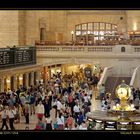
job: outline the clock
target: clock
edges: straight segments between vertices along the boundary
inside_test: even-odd
[[[123,83],[124,84],[119,85],[116,89],[116,95],[120,100],[125,99],[126,100],[130,97],[131,93],[131,90],[129,86]]]
[[[118,95],[120,99],[125,98],[127,95],[127,90],[124,88],[119,88],[117,92]]]

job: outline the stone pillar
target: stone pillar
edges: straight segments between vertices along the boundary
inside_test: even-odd
[[[30,75],[30,85],[28,86],[33,85],[34,85],[34,72],[31,72]]]
[[[1,77],[0,80],[0,92],[3,92],[4,90],[4,77]]]
[[[11,88],[13,91],[13,88],[16,92],[17,88],[17,76],[15,75],[14,74],[11,78]]]
[[[65,65],[61,65],[61,75],[64,75],[65,73]]]
[[[41,80],[41,76],[40,71],[37,71],[33,74],[35,74],[34,81],[36,85],[38,85],[40,80]]]
[[[23,73],[23,82],[24,80],[23,84],[27,89],[29,86],[29,73],[25,73],[24,75]]]

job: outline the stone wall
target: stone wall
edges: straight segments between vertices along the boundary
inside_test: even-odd
[[[89,10],[76,10],[40,10],[42,11],[37,10],[34,10],[30,11],[26,11],[26,44],[33,44],[34,42],[34,40],[39,40],[40,38],[40,21],[41,19],[43,23],[44,22],[46,29],[46,40],[57,41],[57,40],[64,41],[71,41],[71,33],[72,29],[74,32],[75,28],[75,25],[82,23],[89,22],[104,22],[113,23],[118,25],[118,31],[121,32],[125,32],[126,30],[126,14],[124,10],[114,11],[113,10],[107,11],[106,10],[102,11],[98,10],[99,11]],[[123,17],[123,20],[120,20],[121,17]]]
[[[18,39],[19,37],[18,30],[19,32],[18,27],[18,11],[16,10],[0,10],[0,47],[4,47],[9,46],[18,45]]]
[[[140,28],[139,22],[140,16],[140,11],[136,10],[130,11],[131,10],[124,11],[126,10],[1,10],[0,13],[0,22],[1,20],[0,29],[0,47],[10,46],[15,45],[33,45],[35,44],[35,40],[40,40],[40,29],[41,27],[45,27],[45,40],[52,41],[71,41],[71,31],[75,31],[75,25],[83,23],[92,22],[106,22],[116,24],[118,25],[118,31],[126,33],[124,32],[135,30],[133,29],[139,30]]]
[[[126,10],[127,17],[127,21],[128,31],[134,31],[136,28],[136,30],[140,30],[140,23],[139,25],[140,21],[140,10],[132,10],[130,11],[129,9],[127,12]]]

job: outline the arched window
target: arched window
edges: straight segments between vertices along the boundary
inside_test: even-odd
[[[125,52],[125,47],[121,47],[121,52]]]
[[[95,42],[97,40],[101,40],[116,39],[118,35],[117,34],[117,26],[118,25],[109,23],[103,22],[88,22],[90,23],[85,23],[79,24],[75,26],[75,33],[76,41],[79,42],[82,40]]]
[[[46,21],[44,17],[42,18],[40,18],[39,21],[40,35],[40,41],[45,41],[46,39]]]

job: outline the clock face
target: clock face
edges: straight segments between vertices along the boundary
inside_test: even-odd
[[[131,88],[127,85],[124,83],[122,83],[122,84],[118,86],[116,90],[116,94],[119,99],[125,99],[126,100],[130,97],[131,93]]]
[[[117,94],[120,99],[125,98],[127,98],[127,90],[124,88],[120,88],[117,90]]]

